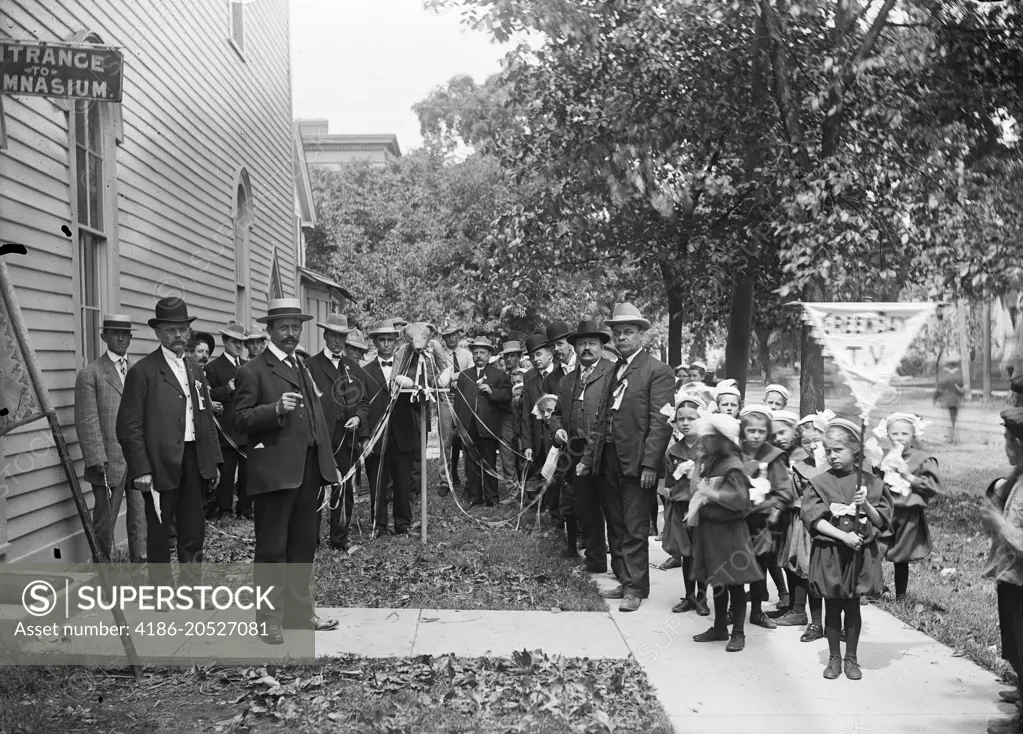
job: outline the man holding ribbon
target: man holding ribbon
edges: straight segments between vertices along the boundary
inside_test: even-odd
[[[625,303],[616,306],[610,319],[604,323],[611,328],[620,358],[611,379],[584,455],[576,470],[577,476],[597,475],[601,484],[602,505],[608,526],[608,537],[613,567],[621,557],[620,586],[604,594],[605,598],[622,599],[619,611],[635,611],[649,594],[649,555],[648,536],[652,503],[656,501],[656,488],[672,430],[669,419],[673,417],[674,376],[671,369],[641,348],[650,323],[633,304]]]
[[[212,400],[202,367],[185,358],[185,349],[195,317],[189,317],[187,305],[180,297],[167,297],[155,305],[155,315],[149,322],[161,344],[159,348],[128,368],[116,422],[116,434],[123,451],[130,480],[143,495],[147,525],[148,576],[152,585],[171,585],[170,548],[170,528],[174,524],[181,583],[184,587],[200,584],[205,532],[204,498],[206,486],[217,483],[222,455],[212,415]]]
[[[146,563],[145,509],[142,496],[127,480],[126,462],[116,435],[116,421],[126,377],[130,364],[126,355],[132,339],[132,321],[129,315],[104,315],[100,337],[107,347],[107,351],[80,371],[76,379],[74,411],[76,430],[85,466],[84,479],[92,485],[94,497],[93,521],[99,543],[109,557],[113,547],[114,529],[122,500],[126,500],[127,510],[126,517],[129,557],[131,563]]]
[[[206,365],[205,370],[213,401],[223,404],[223,412],[215,417],[220,441],[221,452],[224,458],[219,484],[216,489],[215,503],[209,514],[216,513],[221,521],[229,519],[232,514],[252,520],[253,516],[251,501],[247,493],[247,465],[245,451],[247,437],[235,429],[233,423],[234,411],[232,401],[237,387],[236,374],[241,364],[240,357],[247,334],[243,326],[237,321],[231,321],[220,331],[223,341],[223,353]],[[238,498],[236,508],[234,501],[236,489]]]
[[[345,354],[348,335],[352,332],[345,315],[331,313],[324,322],[316,322],[323,331],[325,348],[307,361],[312,378],[322,395],[321,399],[336,466],[342,478],[347,477],[368,443],[369,409],[370,405],[366,374],[358,364]],[[341,495],[332,497],[330,511],[330,546],[346,553],[349,549],[348,531],[354,506],[354,476],[347,479],[340,490]],[[319,523],[317,523],[317,542],[319,542]]]

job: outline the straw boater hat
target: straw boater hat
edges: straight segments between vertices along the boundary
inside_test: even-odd
[[[519,341],[505,341],[503,347],[500,353],[501,355],[516,354],[522,354],[524,350]]]
[[[267,315],[257,319],[258,323],[267,324],[276,319],[285,318],[290,318],[297,319],[303,322],[311,320],[315,317],[311,315],[303,313],[299,299],[291,298],[283,298],[271,300],[268,307]]]
[[[485,336],[479,336],[469,343],[468,347],[470,350],[476,348],[487,348],[493,356],[497,351],[497,347]]]
[[[571,344],[574,345],[578,339],[586,337],[594,337],[599,339],[604,346],[611,340],[611,336],[606,332],[600,329],[594,320],[583,320],[578,325],[575,331],[566,337],[567,341]]]
[[[224,338],[231,338],[243,341],[247,338],[244,328],[238,321],[233,320],[228,322],[225,328],[220,329],[219,332]]]
[[[643,317],[638,309],[632,303],[623,303],[615,306],[612,315],[610,319],[605,320],[604,324],[612,328],[616,325],[633,324],[638,326],[643,330],[647,330],[651,327],[651,322]]]
[[[268,336],[267,332],[256,325],[253,325],[250,331],[247,332],[245,336],[245,341],[259,340],[263,341],[267,340]]]
[[[354,330],[349,328],[347,318],[344,314],[332,313],[327,316],[326,322],[318,322],[315,324],[319,327],[337,334],[348,335]]]
[[[552,344],[558,340],[569,336],[573,333],[571,328],[565,321],[554,321],[546,327],[545,332],[548,342]]]
[[[383,320],[377,322],[369,331],[367,335],[371,340],[378,336],[391,336],[396,337],[398,336],[398,332],[394,325],[392,320]]]
[[[149,326],[155,328],[161,324],[166,323],[192,323],[197,317],[189,317],[187,305],[183,299],[172,296],[159,300],[155,306],[155,317],[148,320]]]
[[[131,316],[118,314],[104,314],[102,320],[100,329],[104,331],[113,330],[121,330],[134,331]]]
[[[353,329],[346,340],[346,346],[364,351],[368,351],[370,347],[365,342],[361,331],[357,329]]]

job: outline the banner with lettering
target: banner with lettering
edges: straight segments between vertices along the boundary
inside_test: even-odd
[[[897,369],[909,346],[936,308],[936,303],[803,303],[803,319],[811,328],[825,355],[833,359],[840,373],[851,389],[864,421],[866,421],[877,400],[889,387]]]

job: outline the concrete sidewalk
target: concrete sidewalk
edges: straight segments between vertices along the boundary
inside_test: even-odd
[[[858,683],[844,678],[828,682],[821,675],[829,654],[826,641],[800,643],[801,628],[781,628],[771,631],[747,625],[747,647],[742,653],[726,654],[723,643],[694,643],[691,636],[708,628],[712,619],[669,611],[682,592],[681,572],[651,569],[651,595],[636,613],[619,613],[615,602],[608,613],[592,612],[421,610],[321,608],[318,613],[339,619],[341,630],[316,634],[317,656],[352,654],[374,657],[454,654],[462,656],[509,656],[514,650],[541,650],[550,655],[598,658],[624,658],[632,654],[644,668],[677,732],[727,734],[744,732],[826,734],[869,732],[876,734],[961,734],[985,731],[987,719],[1010,712],[1010,706],[997,704],[1000,686],[994,675],[875,607],[863,607],[864,627],[858,656],[865,675]],[[651,562],[656,565],[667,558],[651,538]],[[610,575],[596,578],[602,589],[615,585]]]

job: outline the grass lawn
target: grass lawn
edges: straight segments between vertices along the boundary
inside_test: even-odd
[[[382,660],[349,657],[326,659],[320,665],[304,667],[152,669],[140,686],[124,673],[67,668],[37,669],[8,668],[0,678],[0,730],[8,734],[31,734],[47,732],[161,733],[268,732],[286,729],[294,734],[379,732],[389,734],[420,732],[528,732],[578,734],[613,732],[668,734],[673,731],[641,668],[634,660],[600,661],[548,657],[523,651],[509,658],[463,659],[448,656]]]
[[[994,582],[981,576],[991,539],[982,531],[979,518],[985,502],[984,493],[990,481],[1008,474],[1009,468],[1004,455],[1002,441],[974,442],[953,446],[932,444],[927,447],[938,459],[945,493],[931,501],[927,514],[935,550],[930,557],[910,566],[908,601],[897,603],[886,595],[879,603],[880,607],[980,664],[999,673],[1006,672],[1006,664],[1000,659],[998,618]],[[892,564],[884,563],[886,584],[894,590]]]
[[[545,517],[537,526],[535,510],[525,514],[515,530],[518,501],[502,497],[507,503],[491,508],[480,507],[469,509],[464,499],[459,500],[475,522],[460,511],[451,496],[438,497],[437,462],[429,461],[430,487],[428,501],[428,544],[422,544],[420,533],[420,502],[413,496],[413,533],[372,539],[368,495],[357,495],[350,540],[357,547],[348,554],[329,548],[326,511],[321,530],[321,546],[316,556],[316,603],[321,606],[411,608],[521,610],[606,611],[606,605],[588,575],[579,571],[580,560],[564,558],[565,535]],[[208,527],[205,551],[206,562],[250,562],[254,546],[254,527],[250,521],[236,520],[225,526]]]

